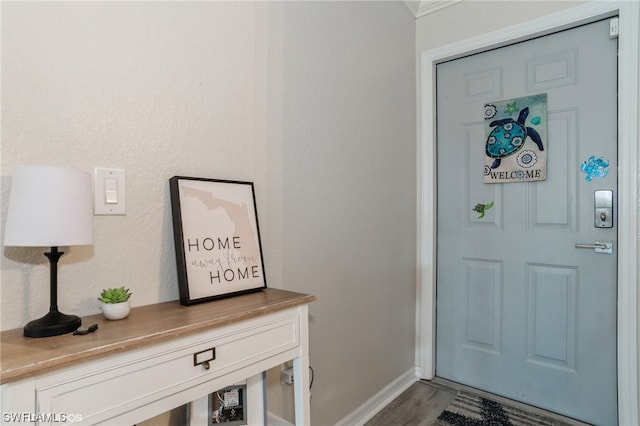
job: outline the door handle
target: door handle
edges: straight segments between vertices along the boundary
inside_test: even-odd
[[[612,253],[612,249],[613,243],[609,242],[603,242],[597,241],[594,243],[579,243],[575,244],[575,248],[588,249],[592,249],[598,253]]]
[[[607,245],[602,243],[596,242],[597,243],[589,244],[579,243],[574,245],[577,248],[596,249],[606,249]]]

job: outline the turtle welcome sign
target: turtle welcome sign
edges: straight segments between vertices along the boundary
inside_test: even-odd
[[[485,140],[484,183],[509,183],[546,180],[547,162],[546,154],[547,134],[547,94],[539,94],[531,96],[500,101],[484,105]]]

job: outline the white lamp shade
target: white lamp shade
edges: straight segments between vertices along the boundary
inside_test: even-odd
[[[86,172],[68,168],[45,166],[18,166],[14,169],[6,223],[4,245],[12,246],[49,247],[60,246],[87,245],[93,244],[93,215],[91,175]]]

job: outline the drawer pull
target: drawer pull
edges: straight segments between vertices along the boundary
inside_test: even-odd
[[[205,370],[209,370],[210,366],[210,361],[215,360],[215,348],[209,348],[211,349],[204,350],[193,354],[193,358],[194,366],[201,365],[203,366]]]

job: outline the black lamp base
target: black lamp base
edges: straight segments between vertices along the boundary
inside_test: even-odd
[[[49,337],[68,333],[77,330],[81,325],[81,319],[77,316],[64,314],[57,311],[50,311],[48,314],[38,319],[28,322],[23,331],[23,335],[26,337]]]

